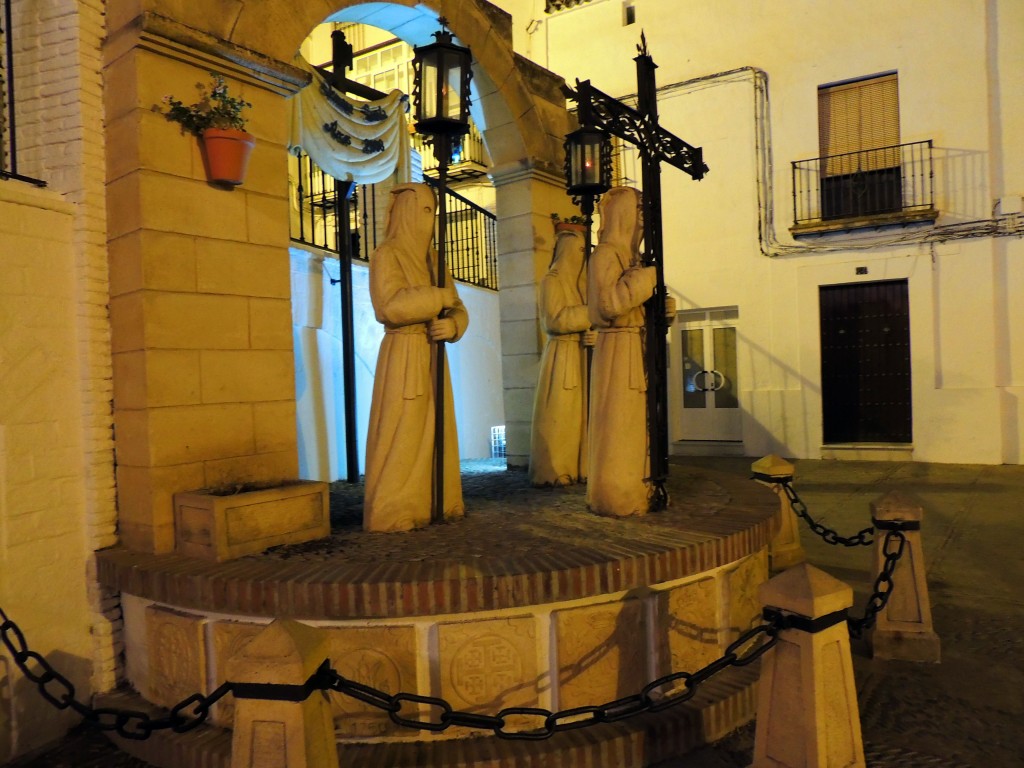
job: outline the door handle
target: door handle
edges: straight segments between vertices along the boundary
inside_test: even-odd
[[[717,391],[725,387],[725,376],[720,372],[716,370],[712,370],[711,373],[713,378],[712,387],[711,386],[712,391]],[[720,377],[720,381],[715,378],[716,377]]]
[[[699,377],[713,374],[712,371],[702,370],[693,376],[694,385],[697,390],[703,392],[712,391],[714,388],[714,379],[712,375],[712,385],[708,387],[705,379],[703,387]]]

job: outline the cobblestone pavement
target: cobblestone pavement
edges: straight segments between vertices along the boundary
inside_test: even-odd
[[[1024,768],[1024,597],[1020,591],[1024,578],[1024,467],[816,461],[797,461],[795,486],[814,519],[848,536],[869,524],[868,502],[895,488],[917,495],[926,510],[922,534],[935,629],[942,642],[942,661],[938,665],[872,660],[861,642],[853,642],[853,659],[867,763],[872,768]],[[59,745],[44,754],[10,764],[10,768],[144,768],[146,764],[116,752],[99,733],[77,728]],[[853,615],[862,614],[873,580],[870,548],[829,547],[804,527],[801,534],[810,562],[852,585],[855,593]],[[749,765],[753,748],[753,726],[659,768],[741,768]],[[485,499],[494,485],[486,477],[490,462],[475,462],[466,467],[465,497]],[[686,463],[742,474],[749,473],[751,458],[686,459]],[[358,495],[357,488],[336,488],[335,502]],[[350,501],[346,514],[354,525],[357,501]]]

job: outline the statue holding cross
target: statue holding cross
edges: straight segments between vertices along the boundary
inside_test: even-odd
[[[663,509],[669,504],[665,484],[668,474],[667,387],[666,376],[668,315],[675,313],[664,282],[660,174],[663,161],[679,169],[698,181],[709,171],[703,160],[702,151],[659,126],[654,62],[647,49],[646,38],[642,34],[636,62],[638,86],[638,107],[633,109],[593,87],[589,81],[577,81],[575,92],[567,88],[567,96],[577,102],[581,131],[593,129],[616,136],[638,148],[641,157],[643,190],[640,220],[645,251],[640,265],[625,265],[618,279],[626,280],[628,272],[644,265],[651,269],[627,280],[637,282],[636,293],[642,293],[640,283],[650,280],[653,284],[643,299],[643,342],[638,344],[645,354],[643,360],[648,454],[639,478],[645,488],[647,509],[638,509],[635,500],[602,505],[594,510],[606,514],[636,514]],[[605,461],[603,469],[595,459],[593,448],[602,414],[599,408],[598,375],[595,371],[592,393],[590,483],[601,484],[601,473],[622,472],[622,467]],[[599,168],[608,165],[600,159],[590,158],[590,165]],[[592,275],[590,293],[592,304],[597,298]],[[571,176],[571,162],[567,161],[567,175]],[[596,186],[590,191],[605,191]],[[571,148],[567,146],[567,156],[571,156]],[[636,237],[636,249],[641,238]]]

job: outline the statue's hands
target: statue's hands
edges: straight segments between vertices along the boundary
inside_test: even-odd
[[[635,300],[644,300],[652,295],[656,282],[656,271],[654,267],[631,267],[624,272],[623,277],[631,293],[635,298]]]
[[[427,322],[428,332],[431,341],[436,342],[448,341],[454,338],[456,334],[456,327],[454,319],[450,318],[434,318]]]
[[[583,332],[582,341],[583,346],[587,347],[591,347],[595,346],[598,338],[598,332],[593,329],[588,329]]]
[[[677,313],[677,304],[676,300],[673,296],[669,295],[665,297],[665,317],[669,326],[675,321]]]
[[[439,289],[441,292],[442,308],[447,309],[456,308],[459,304],[459,298],[455,286],[450,283]]]

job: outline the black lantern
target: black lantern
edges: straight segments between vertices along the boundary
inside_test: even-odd
[[[609,136],[602,131],[594,128],[583,127],[565,136],[565,172],[568,193],[575,197],[587,195],[600,195],[609,190],[611,186],[611,149]]]
[[[453,43],[452,34],[444,28],[447,22],[441,17],[442,30],[433,33],[436,42],[414,49],[414,97],[417,132],[427,134],[461,135],[468,132],[471,70],[472,55],[469,49]]]

